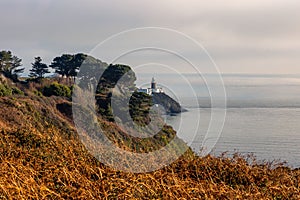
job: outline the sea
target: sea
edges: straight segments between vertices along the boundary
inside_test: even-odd
[[[229,156],[238,153],[246,156],[251,154],[255,156],[258,162],[271,162],[276,163],[285,162],[285,165],[295,168],[300,167],[300,75],[286,74],[206,74],[202,75],[196,74],[156,74],[155,78],[157,82],[165,91],[169,95],[178,101],[187,111],[177,115],[168,115],[164,116],[166,123],[172,125],[177,132],[178,136],[182,139],[196,152],[201,153],[205,149],[211,154],[218,156],[224,153]],[[145,74],[138,77],[137,86],[143,87],[148,84],[153,75]]]

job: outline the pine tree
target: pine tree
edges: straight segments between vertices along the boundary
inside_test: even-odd
[[[19,74],[24,72],[24,68],[20,68],[18,67],[22,66],[22,59],[18,58],[17,56],[13,56],[11,52],[12,51],[1,51],[0,54],[0,73],[1,73],[8,78],[12,79],[14,81],[18,81],[18,78]]]
[[[50,72],[47,65],[44,63],[42,63],[42,59],[39,57],[35,57],[35,61],[36,62],[32,63],[32,70],[31,68],[29,76],[34,78],[39,79],[44,78],[44,75],[48,73],[50,73]]]
[[[80,67],[84,61],[87,57],[87,55],[80,53],[79,53],[75,55],[68,54],[64,54],[61,56],[54,58],[50,66],[51,68],[55,69],[55,73],[59,74],[62,78],[67,78],[68,82],[70,83],[71,78],[73,78],[73,83],[76,77]]]

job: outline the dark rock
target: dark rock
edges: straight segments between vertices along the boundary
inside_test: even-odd
[[[154,93],[152,94],[153,102],[154,104],[158,104],[164,107],[166,111],[167,114],[175,114],[187,111],[183,108],[182,108],[180,104],[172,98],[166,94],[164,93]]]

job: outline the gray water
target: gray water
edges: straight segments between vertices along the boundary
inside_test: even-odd
[[[256,156],[258,160],[264,160],[271,161],[276,160],[287,161],[289,166],[296,167],[300,167],[300,108],[228,108],[224,126],[217,143],[213,149],[212,153],[216,155],[226,152],[230,155],[237,151],[245,155],[251,153],[252,153]],[[181,123],[180,128],[184,131],[179,132],[179,137],[185,140],[197,153],[201,149],[204,136],[207,131],[207,125],[210,119],[210,108],[192,108],[187,112],[177,116],[169,116],[167,121],[178,130],[178,124],[181,119],[187,121],[190,119],[196,118],[200,115],[200,125],[198,129],[194,123]]]
[[[235,152],[245,154],[252,153],[260,160],[270,161],[275,160],[287,161],[287,164],[292,167],[300,167],[300,75],[222,75],[227,96],[226,116],[224,126],[211,153],[217,155],[227,151],[229,155]],[[184,140],[197,152],[202,148],[202,143],[207,132],[211,118],[211,109],[209,93],[204,81],[194,75],[187,75],[190,85],[180,81],[175,75],[162,75],[156,80],[162,80],[164,86],[171,84],[168,89],[167,93],[177,99],[189,111],[176,116],[168,116],[166,120],[171,125],[178,131],[178,135]],[[213,79],[218,76],[210,74],[209,78]]]

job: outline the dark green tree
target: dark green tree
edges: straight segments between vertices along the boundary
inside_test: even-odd
[[[39,79],[44,78],[44,76],[45,74],[50,73],[50,72],[47,65],[48,64],[42,63],[42,59],[39,57],[35,57],[35,61],[36,62],[32,63],[32,70],[31,68],[29,76],[35,78],[35,79]]]
[[[21,65],[22,67],[22,59],[21,59],[16,56],[12,55],[11,51],[1,51],[0,54],[0,73],[1,73],[8,78],[9,78],[16,82],[18,79],[19,74],[23,73],[25,68],[20,68]]]
[[[68,79],[76,77],[76,76],[81,65],[84,61],[86,59],[87,55],[81,53],[75,54],[77,55],[64,54],[61,56],[54,58],[50,66],[51,68],[55,69],[55,73],[59,74],[62,78],[66,78]]]
[[[87,55],[81,53],[77,53],[79,54],[73,55],[73,57],[72,62],[70,66],[69,67],[69,72],[68,70],[69,76],[73,78],[73,81],[75,81],[75,78],[77,75],[80,67],[83,63],[87,57]]]
[[[78,84],[79,84],[81,88],[89,89],[93,90],[97,88],[98,80],[108,66],[108,64],[102,61],[91,56],[87,56],[84,61],[80,66],[79,72],[77,76]]]
[[[0,54],[0,72],[3,73],[4,73],[5,70],[10,67],[12,59],[12,55],[10,51],[1,51]]]
[[[59,57],[55,57],[52,62],[50,66],[51,68],[55,69],[55,73],[59,74],[62,78],[68,77],[69,75],[68,71],[70,67],[71,64],[72,66],[72,57],[74,56],[67,54],[63,54],[63,55]]]

